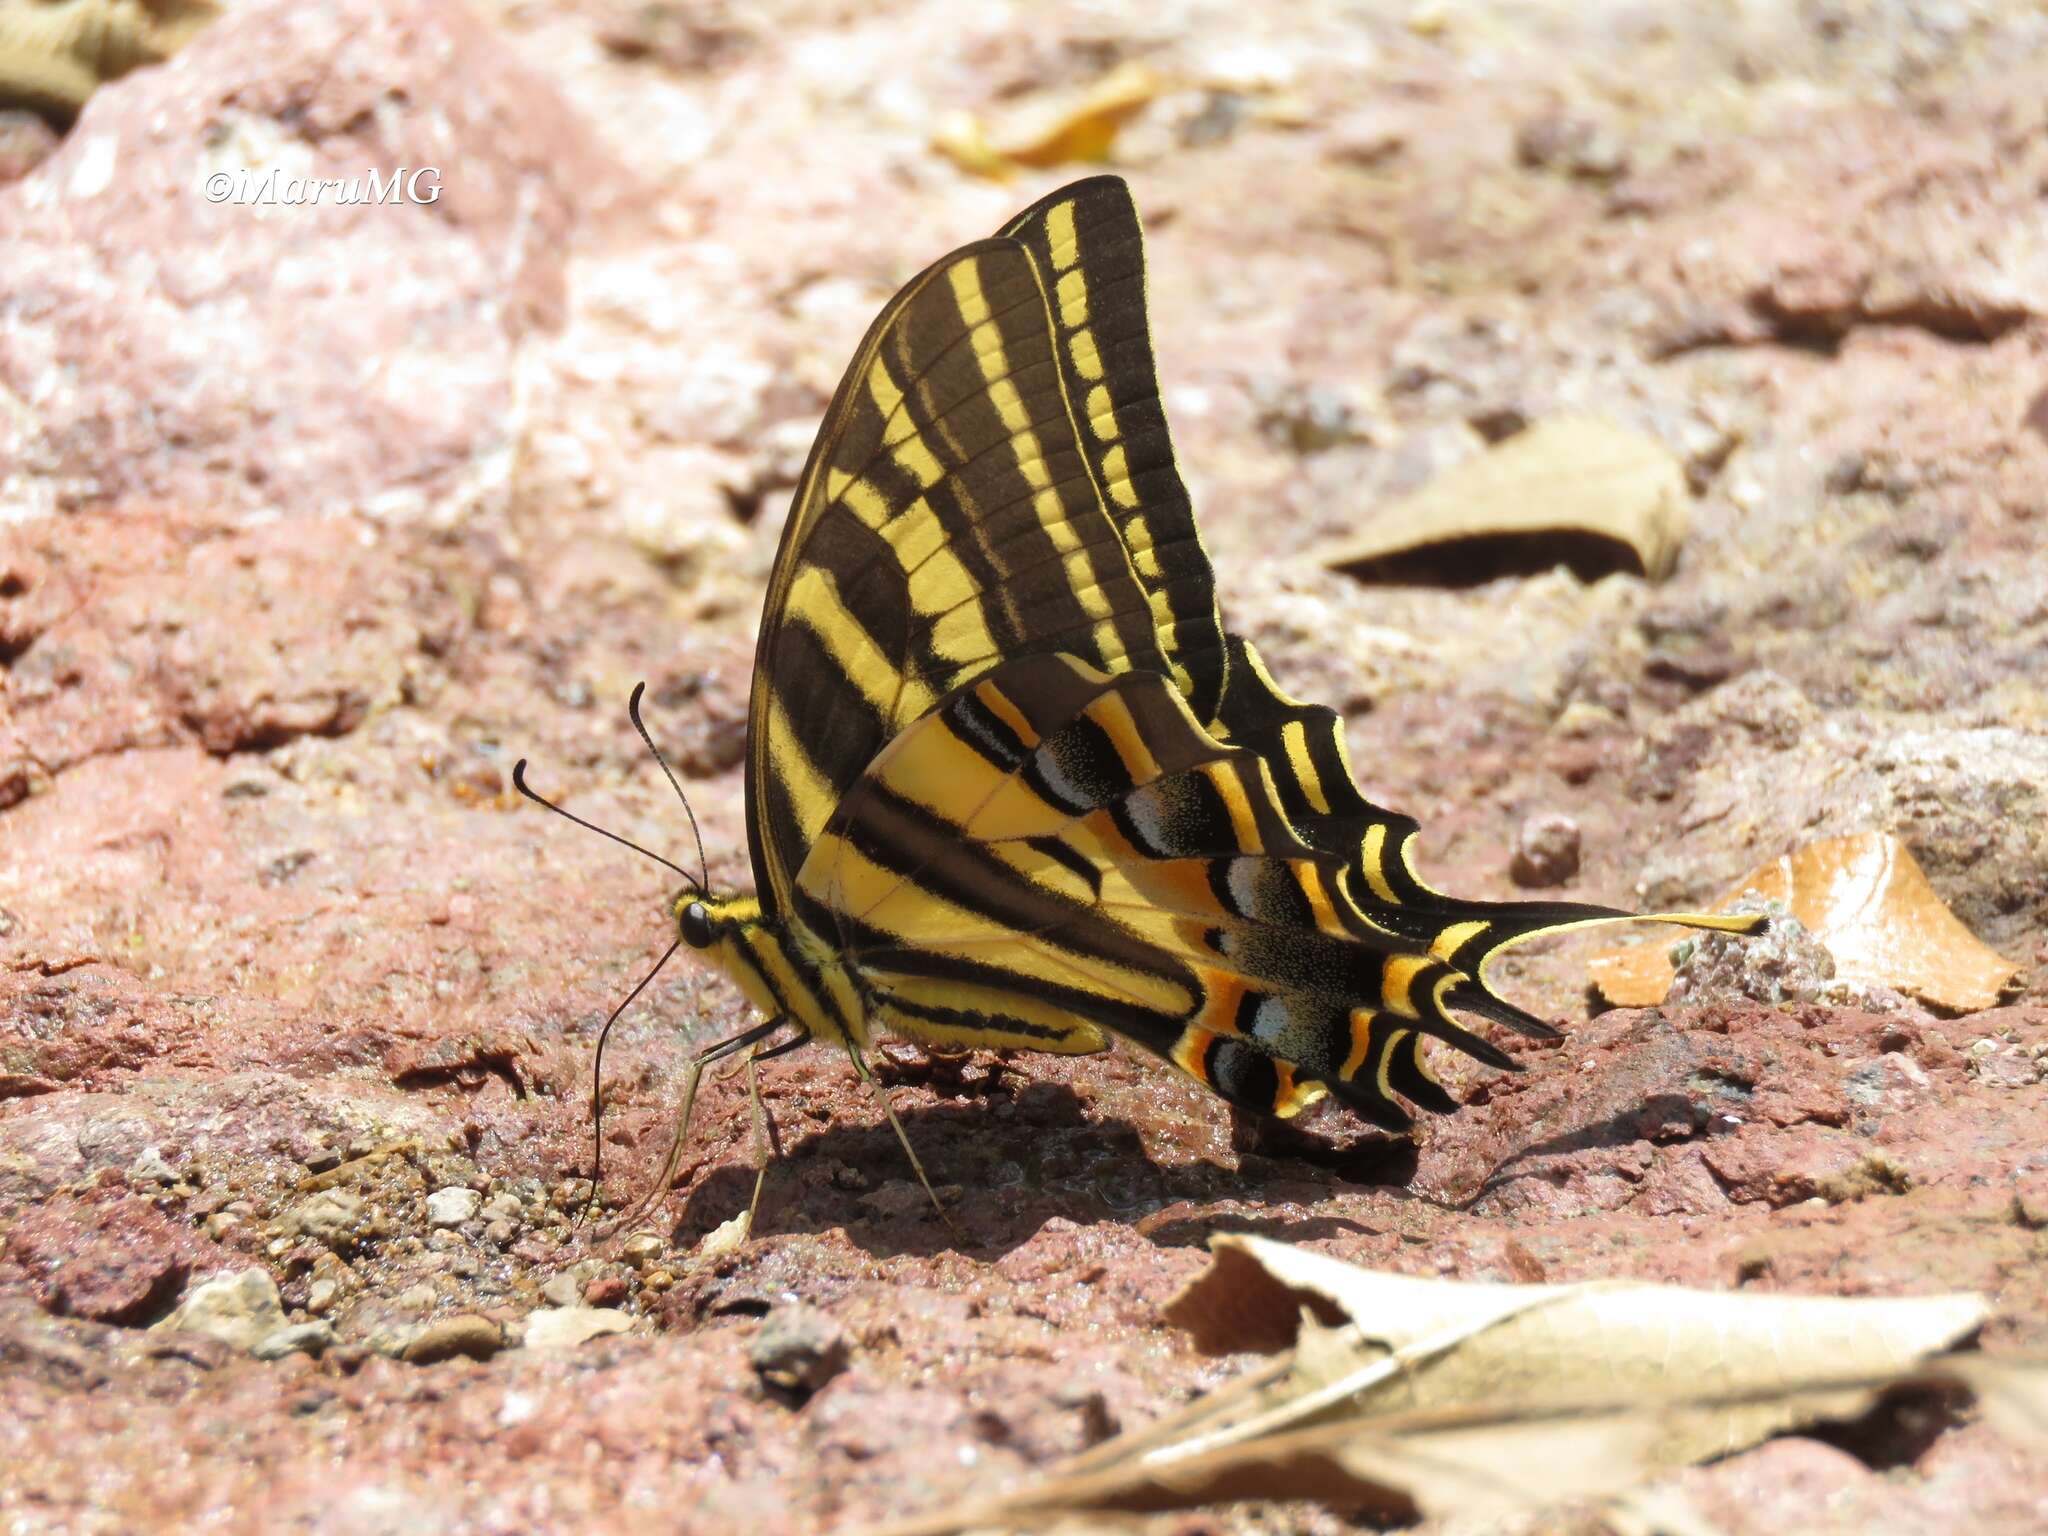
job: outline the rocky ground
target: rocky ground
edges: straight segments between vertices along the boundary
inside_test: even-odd
[[[172,61],[101,88],[70,132],[18,154],[0,217],[0,1507],[10,1530],[817,1531],[1001,1487],[1234,1374],[1159,1320],[1215,1229],[1255,1230],[1412,1273],[1555,1281],[1612,1275],[1850,1295],[1983,1290],[1993,1351],[2048,1349],[2048,18],[2024,4],[1168,6],[642,5],[237,5]],[[1231,615],[1293,691],[1342,706],[1368,790],[1423,817],[1425,868],[1446,887],[1505,897],[1524,827],[1563,816],[1578,833],[1571,895],[1628,904],[1708,900],[1751,866],[1824,835],[1897,832],[1965,923],[2022,969],[2010,1005],[1964,1017],[1732,999],[1588,1016],[1582,938],[1502,965],[1504,990],[1567,1028],[1515,1077],[1444,1063],[1468,1109],[1394,1145],[1329,1113],[1298,1137],[1237,1137],[1217,1103],[1148,1061],[890,1057],[883,1076],[957,1226],[933,1216],[871,1097],[821,1051],[761,1071],[780,1144],[754,1240],[722,1254],[699,1245],[751,1192],[745,1081],[709,1084],[680,1189],[631,1236],[585,1221],[594,1033],[667,942],[661,872],[518,801],[509,763],[605,826],[678,853],[688,832],[623,712],[635,680],[693,792],[717,884],[748,882],[738,774],[753,626],[789,489],[840,365],[897,282],[1078,170],[980,178],[932,147],[954,113],[1004,123],[1133,65],[1155,82],[1113,147],[1148,219],[1164,391]],[[1684,466],[1692,526],[1669,580],[1545,571],[1458,589],[1362,585],[1307,554],[1523,424],[1590,411],[1651,434]],[[2048,1475],[1951,1402],[1765,1446],[1679,1479],[1722,1531],[2040,1530]],[[725,984],[672,964],[610,1043],[605,1199],[627,1202],[654,1178],[687,1054],[745,1019]],[[442,197],[417,206],[236,207],[201,195],[209,171],[272,164],[315,176],[434,165]],[[1346,1529],[1340,1511],[1232,1511],[1226,1528]]]

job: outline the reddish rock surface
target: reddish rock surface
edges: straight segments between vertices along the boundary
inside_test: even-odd
[[[1195,10],[839,8],[239,5],[176,60],[104,88],[63,141],[0,196],[0,1517],[19,1530],[603,1531],[661,1516],[688,1530],[817,1531],[999,1488],[1231,1376],[1158,1319],[1216,1229],[1253,1230],[1413,1273],[1552,1282],[1613,1275],[1842,1295],[1985,1291],[1990,1350],[2048,1350],[2048,434],[2038,426],[2048,361],[2039,8],[1651,6],[1585,18],[1516,6]],[[1517,831],[1556,816],[1577,828],[1576,898],[1659,905],[1709,897],[1758,861],[1825,834],[1896,831],[1963,919],[2025,969],[2013,1005],[1962,1019],[1735,1000],[1587,1017],[1582,939],[1504,959],[1501,987],[1567,1030],[1511,1077],[1444,1060],[1467,1109],[1397,1146],[1326,1110],[1299,1131],[1243,1131],[1194,1087],[1139,1059],[887,1059],[880,1071],[958,1230],[935,1219],[872,1098],[822,1050],[761,1070],[779,1144],[754,1240],[718,1257],[696,1249],[752,1192],[745,1081],[707,1081],[679,1191],[629,1236],[571,1218],[588,1192],[590,1055],[599,1025],[665,946],[668,874],[518,802],[510,761],[578,812],[691,863],[687,826],[623,714],[634,681],[689,782],[717,885],[747,882],[738,764],[760,588],[809,434],[857,337],[896,283],[1064,176],[972,181],[928,147],[939,117],[1078,85],[1133,57],[1177,81],[1117,141],[1151,230],[1163,386],[1230,613],[1293,691],[1341,706],[1368,790],[1424,818],[1424,867],[1444,886],[1507,898]],[[1302,555],[1522,422],[1589,409],[1650,432],[1685,465],[1693,530],[1671,580],[1517,576],[1458,591],[1356,585]],[[1674,1481],[1726,1531],[2042,1528],[2048,1475],[1957,1408],[1919,1409],[1820,1438],[1785,1439]],[[688,1053],[744,1021],[731,989],[678,961],[619,1022],[607,1054],[604,1195],[616,1210],[654,1178]],[[339,176],[426,162],[443,172],[434,205],[246,208],[202,196],[216,163]],[[201,1334],[149,1331],[188,1286],[259,1266],[296,1332],[263,1361]],[[845,1360],[806,1400],[763,1384],[754,1350],[771,1312],[808,1306]],[[591,1309],[626,1330],[557,1349]]]

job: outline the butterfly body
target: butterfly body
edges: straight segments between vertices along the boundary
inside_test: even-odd
[[[1434,891],[1412,866],[1413,821],[1370,803],[1356,787],[1336,712],[1287,697],[1244,639],[1226,631],[1160,403],[1145,306],[1142,234],[1125,184],[1101,176],[1063,189],[912,279],[875,321],[834,397],[796,493],[770,583],[757,649],[745,787],[755,895],[684,894],[671,909],[682,939],[724,971],[768,1018],[862,1059],[877,1028],[943,1047],[1011,1047],[1079,1055],[1131,1040],[1245,1109],[1287,1118],[1327,1095],[1390,1130],[1409,1123],[1397,1097],[1435,1111],[1457,1107],[1430,1072],[1422,1042],[1432,1038],[1499,1068],[1512,1059],[1451,1015],[1460,1011],[1535,1037],[1556,1032],[1492,991],[1481,974],[1493,955],[1535,934],[1632,915],[1569,902],[1473,902]],[[1667,913],[1667,920],[1746,931],[1755,921]]]
[[[859,1052],[870,1043],[865,1012],[843,961],[802,925],[765,916],[756,896],[717,897],[688,892],[678,897],[670,910],[687,942],[735,983],[750,1004],[771,1018],[783,1018],[812,1037]]]

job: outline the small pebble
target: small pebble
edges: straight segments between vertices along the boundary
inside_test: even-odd
[[[2011,1211],[2012,1219],[2018,1224],[2030,1230],[2041,1230],[2048,1227],[2048,1172],[2036,1172],[2019,1177],[2015,1182]]]
[[[306,1310],[313,1314],[322,1314],[332,1309],[339,1296],[340,1286],[333,1278],[321,1277],[312,1281],[307,1290]]]
[[[573,1348],[594,1337],[631,1331],[634,1325],[633,1319],[615,1310],[571,1306],[539,1309],[529,1315],[526,1321],[525,1344],[526,1349],[542,1351]]]
[[[1527,818],[1519,831],[1510,867],[1511,878],[1519,885],[1526,887],[1551,887],[1563,885],[1576,876],[1581,866],[1581,833],[1576,821],[1564,815],[1546,814]]]
[[[496,1354],[504,1345],[503,1331],[494,1320],[475,1314],[461,1314],[433,1322],[413,1333],[400,1352],[399,1358],[411,1364],[429,1364],[461,1356],[477,1360],[485,1360]]]
[[[251,1351],[256,1360],[275,1361],[292,1354],[321,1355],[334,1340],[333,1326],[325,1321],[310,1321],[274,1330],[259,1341]]]
[[[282,1214],[281,1223],[287,1233],[311,1239],[338,1253],[348,1252],[357,1245],[366,1229],[366,1205],[361,1197],[345,1190],[328,1190],[315,1193],[291,1206]]]
[[[204,1334],[239,1350],[253,1350],[257,1344],[284,1326],[286,1321],[276,1283],[267,1270],[251,1268],[238,1273],[216,1277],[191,1287],[175,1311],[154,1328],[166,1332],[186,1331]]]
[[[178,1175],[169,1165],[159,1147],[151,1146],[145,1148],[132,1163],[128,1171],[131,1178],[139,1182],[151,1182],[161,1185],[175,1185],[178,1181]]]
[[[1627,146],[1613,129],[1592,119],[1554,111],[1523,123],[1516,133],[1516,156],[1524,166],[1561,171],[1575,177],[1598,180],[1615,177],[1626,170],[1630,159]]]
[[[508,1190],[501,1190],[482,1203],[480,1214],[485,1220],[491,1222],[518,1222],[522,1213],[522,1206],[518,1197]]]
[[[835,1321],[818,1309],[796,1301],[777,1306],[770,1312],[749,1349],[750,1361],[765,1387],[802,1403],[846,1366],[849,1350],[844,1336]]]
[[[581,1304],[586,1288],[598,1277],[602,1267],[597,1261],[586,1259],[572,1265],[551,1277],[541,1285],[541,1296],[554,1307],[574,1307]]]
[[[430,1311],[436,1304],[439,1295],[432,1283],[422,1282],[408,1287],[393,1298],[393,1305],[402,1311],[420,1313]]]
[[[616,1274],[600,1275],[591,1280],[583,1291],[582,1299],[585,1305],[593,1307],[615,1307],[626,1298],[628,1286],[624,1278]]]
[[[458,1227],[477,1216],[482,1204],[482,1197],[475,1190],[462,1186],[451,1186],[434,1191],[427,1199],[427,1210],[430,1225],[437,1228],[449,1228]]]
[[[666,1250],[667,1245],[658,1234],[642,1232],[630,1236],[621,1247],[620,1253],[623,1260],[636,1270],[643,1270]]]

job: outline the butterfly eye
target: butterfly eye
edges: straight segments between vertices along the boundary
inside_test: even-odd
[[[716,933],[709,913],[703,902],[691,901],[683,909],[680,919],[681,936],[694,949],[705,949],[715,941]]]

